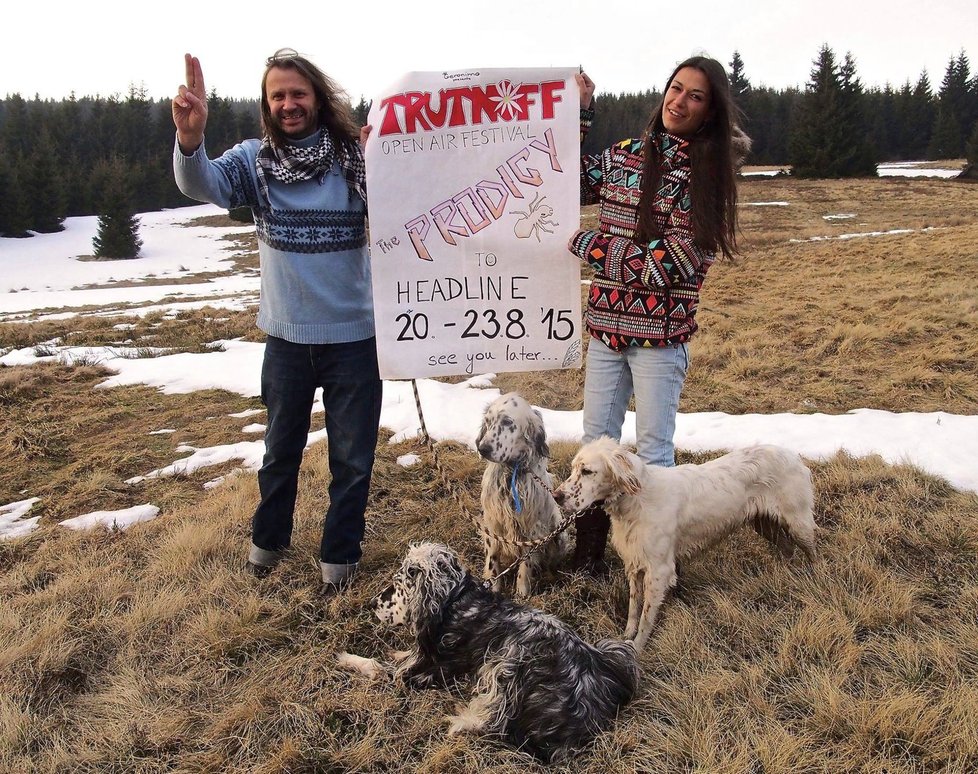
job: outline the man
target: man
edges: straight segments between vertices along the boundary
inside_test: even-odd
[[[312,63],[288,48],[268,58],[261,88],[262,139],[247,139],[212,161],[203,147],[208,105],[200,61],[186,54],[186,82],[171,103],[177,134],[173,168],[179,189],[192,198],[230,208],[249,205],[255,217],[261,267],[261,297],[257,324],[267,335],[261,381],[261,398],[267,408],[266,451],[258,476],[261,500],[254,515],[247,568],[256,575],[265,576],[280,562],[291,541],[299,469],[310,425],[310,414],[316,388],[322,387],[331,479],[320,553],[324,594],[337,593],[351,581],[361,555],[365,511],[378,431],[382,392],[378,371],[365,222],[365,178],[361,145],[369,129],[357,132],[344,93]]]

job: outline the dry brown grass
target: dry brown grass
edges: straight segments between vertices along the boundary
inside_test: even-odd
[[[241,421],[224,416],[258,402],[218,392],[169,397],[143,387],[92,390],[105,375],[93,366],[0,369],[0,502],[42,496],[42,528],[26,538],[0,543],[0,771],[511,772],[537,769],[527,757],[482,738],[447,738],[443,720],[460,698],[447,692],[404,693],[333,669],[336,649],[377,657],[404,640],[374,624],[367,603],[386,581],[409,539],[434,538],[451,544],[476,568],[480,543],[449,491],[460,489],[466,509],[477,509],[481,463],[456,443],[439,447],[452,488],[427,465],[405,470],[395,459],[418,445],[379,443],[362,572],[350,592],[325,603],[318,599],[315,557],[327,478],[324,445],[311,448],[302,472],[294,547],[280,571],[260,582],[240,572],[257,490],[254,475],[241,475],[206,493],[200,487],[215,471],[127,488],[125,478],[172,461],[176,444],[206,445],[240,440]],[[865,772],[968,772],[978,765],[978,499],[910,467],[841,455],[814,467],[820,552],[816,562],[782,561],[746,532],[687,564],[642,660],[642,692],[612,731],[598,739],[566,771]],[[978,188],[941,181],[800,182],[780,179],[744,183],[742,201],[791,201],[792,206],[745,208],[744,256],[711,271],[682,410],[841,412],[854,407],[976,414]],[[603,582],[563,574],[547,579],[533,601],[595,638],[621,632],[627,601],[618,563]],[[251,329],[252,315],[212,312],[127,332],[116,337],[158,336],[151,344],[189,349]],[[580,372],[503,375],[496,382],[550,408],[580,408]],[[93,319],[0,328],[0,346],[27,346],[70,334],[71,343],[104,343],[116,322]],[[162,505],[160,518],[125,531],[69,532],[55,522],[86,510],[121,507],[149,501]],[[940,229],[860,240],[788,243],[794,238],[927,225]],[[554,443],[553,470],[566,475],[573,446]],[[866,227],[821,220],[824,214],[855,212]],[[175,428],[174,436],[147,435],[160,427]]]

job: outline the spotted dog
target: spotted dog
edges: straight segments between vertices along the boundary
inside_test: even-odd
[[[703,464],[666,467],[648,465],[610,438],[601,438],[583,445],[573,459],[570,477],[553,493],[557,501],[566,511],[577,511],[601,500],[611,520],[611,541],[623,562],[629,582],[628,622],[623,637],[633,640],[639,652],[645,645],[666,592],[676,584],[676,559],[690,556],[716,543],[746,523],[789,556],[797,546],[811,559],[815,546],[814,498],[810,471],[795,452],[768,444],[740,449]]]
[[[481,520],[485,549],[484,578],[494,578],[527,550],[518,543],[539,540],[554,530],[561,521],[561,514],[550,492],[552,482],[547,467],[549,452],[544,424],[540,413],[518,394],[508,393],[499,397],[487,407],[476,441],[476,448],[487,464],[482,480],[481,499],[482,511]],[[556,566],[569,550],[569,538],[563,531],[521,564],[516,574],[515,594],[524,598],[530,595],[534,580],[543,568]],[[502,580],[496,580],[492,586],[495,591],[502,591]]]
[[[393,626],[407,626],[415,636],[412,649],[400,655],[394,678],[410,688],[447,687],[458,682],[471,688],[471,700],[450,719],[449,735],[470,732],[496,736],[548,763],[565,760],[612,724],[622,707],[635,696],[639,677],[636,654],[631,643],[606,639],[591,645],[555,617],[505,598],[486,588],[467,571],[449,548],[436,542],[411,545],[390,587],[377,597],[374,608],[380,621]],[[340,653],[339,665],[370,675],[382,674],[386,668],[373,660]]]

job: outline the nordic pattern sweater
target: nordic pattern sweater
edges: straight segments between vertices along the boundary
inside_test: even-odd
[[[657,137],[661,151],[661,183],[653,204],[660,236],[648,243],[634,240],[642,186],[643,140],[626,139],[596,156],[583,155],[581,171],[582,204],[600,203],[598,229],[578,233],[570,249],[597,271],[590,285],[584,323],[590,334],[618,352],[629,346],[674,346],[687,341],[697,329],[695,317],[701,286],[716,254],[695,245],[691,228],[689,187],[690,167],[687,141],[661,132]],[[582,111],[582,138],[590,126],[590,111]]]
[[[185,156],[176,143],[173,162],[176,182],[181,191],[191,198],[229,208],[248,206],[254,211],[261,268],[261,293],[257,326],[268,334],[299,344],[321,344],[359,341],[374,336],[370,264],[366,245],[365,208],[360,196],[351,193],[336,163],[321,183],[316,179],[285,184],[267,174],[270,208],[259,207],[256,156],[261,142],[252,138],[234,146],[216,160],[208,159],[203,143],[193,155]],[[318,133],[295,144],[314,145],[319,139]]]

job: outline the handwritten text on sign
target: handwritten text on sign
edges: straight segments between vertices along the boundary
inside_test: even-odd
[[[366,149],[374,299],[381,373],[385,379],[577,367],[580,363],[580,270],[578,260],[566,251],[566,242],[579,226],[579,164],[578,99],[573,68],[408,74],[373,103],[369,121],[373,128]]]

